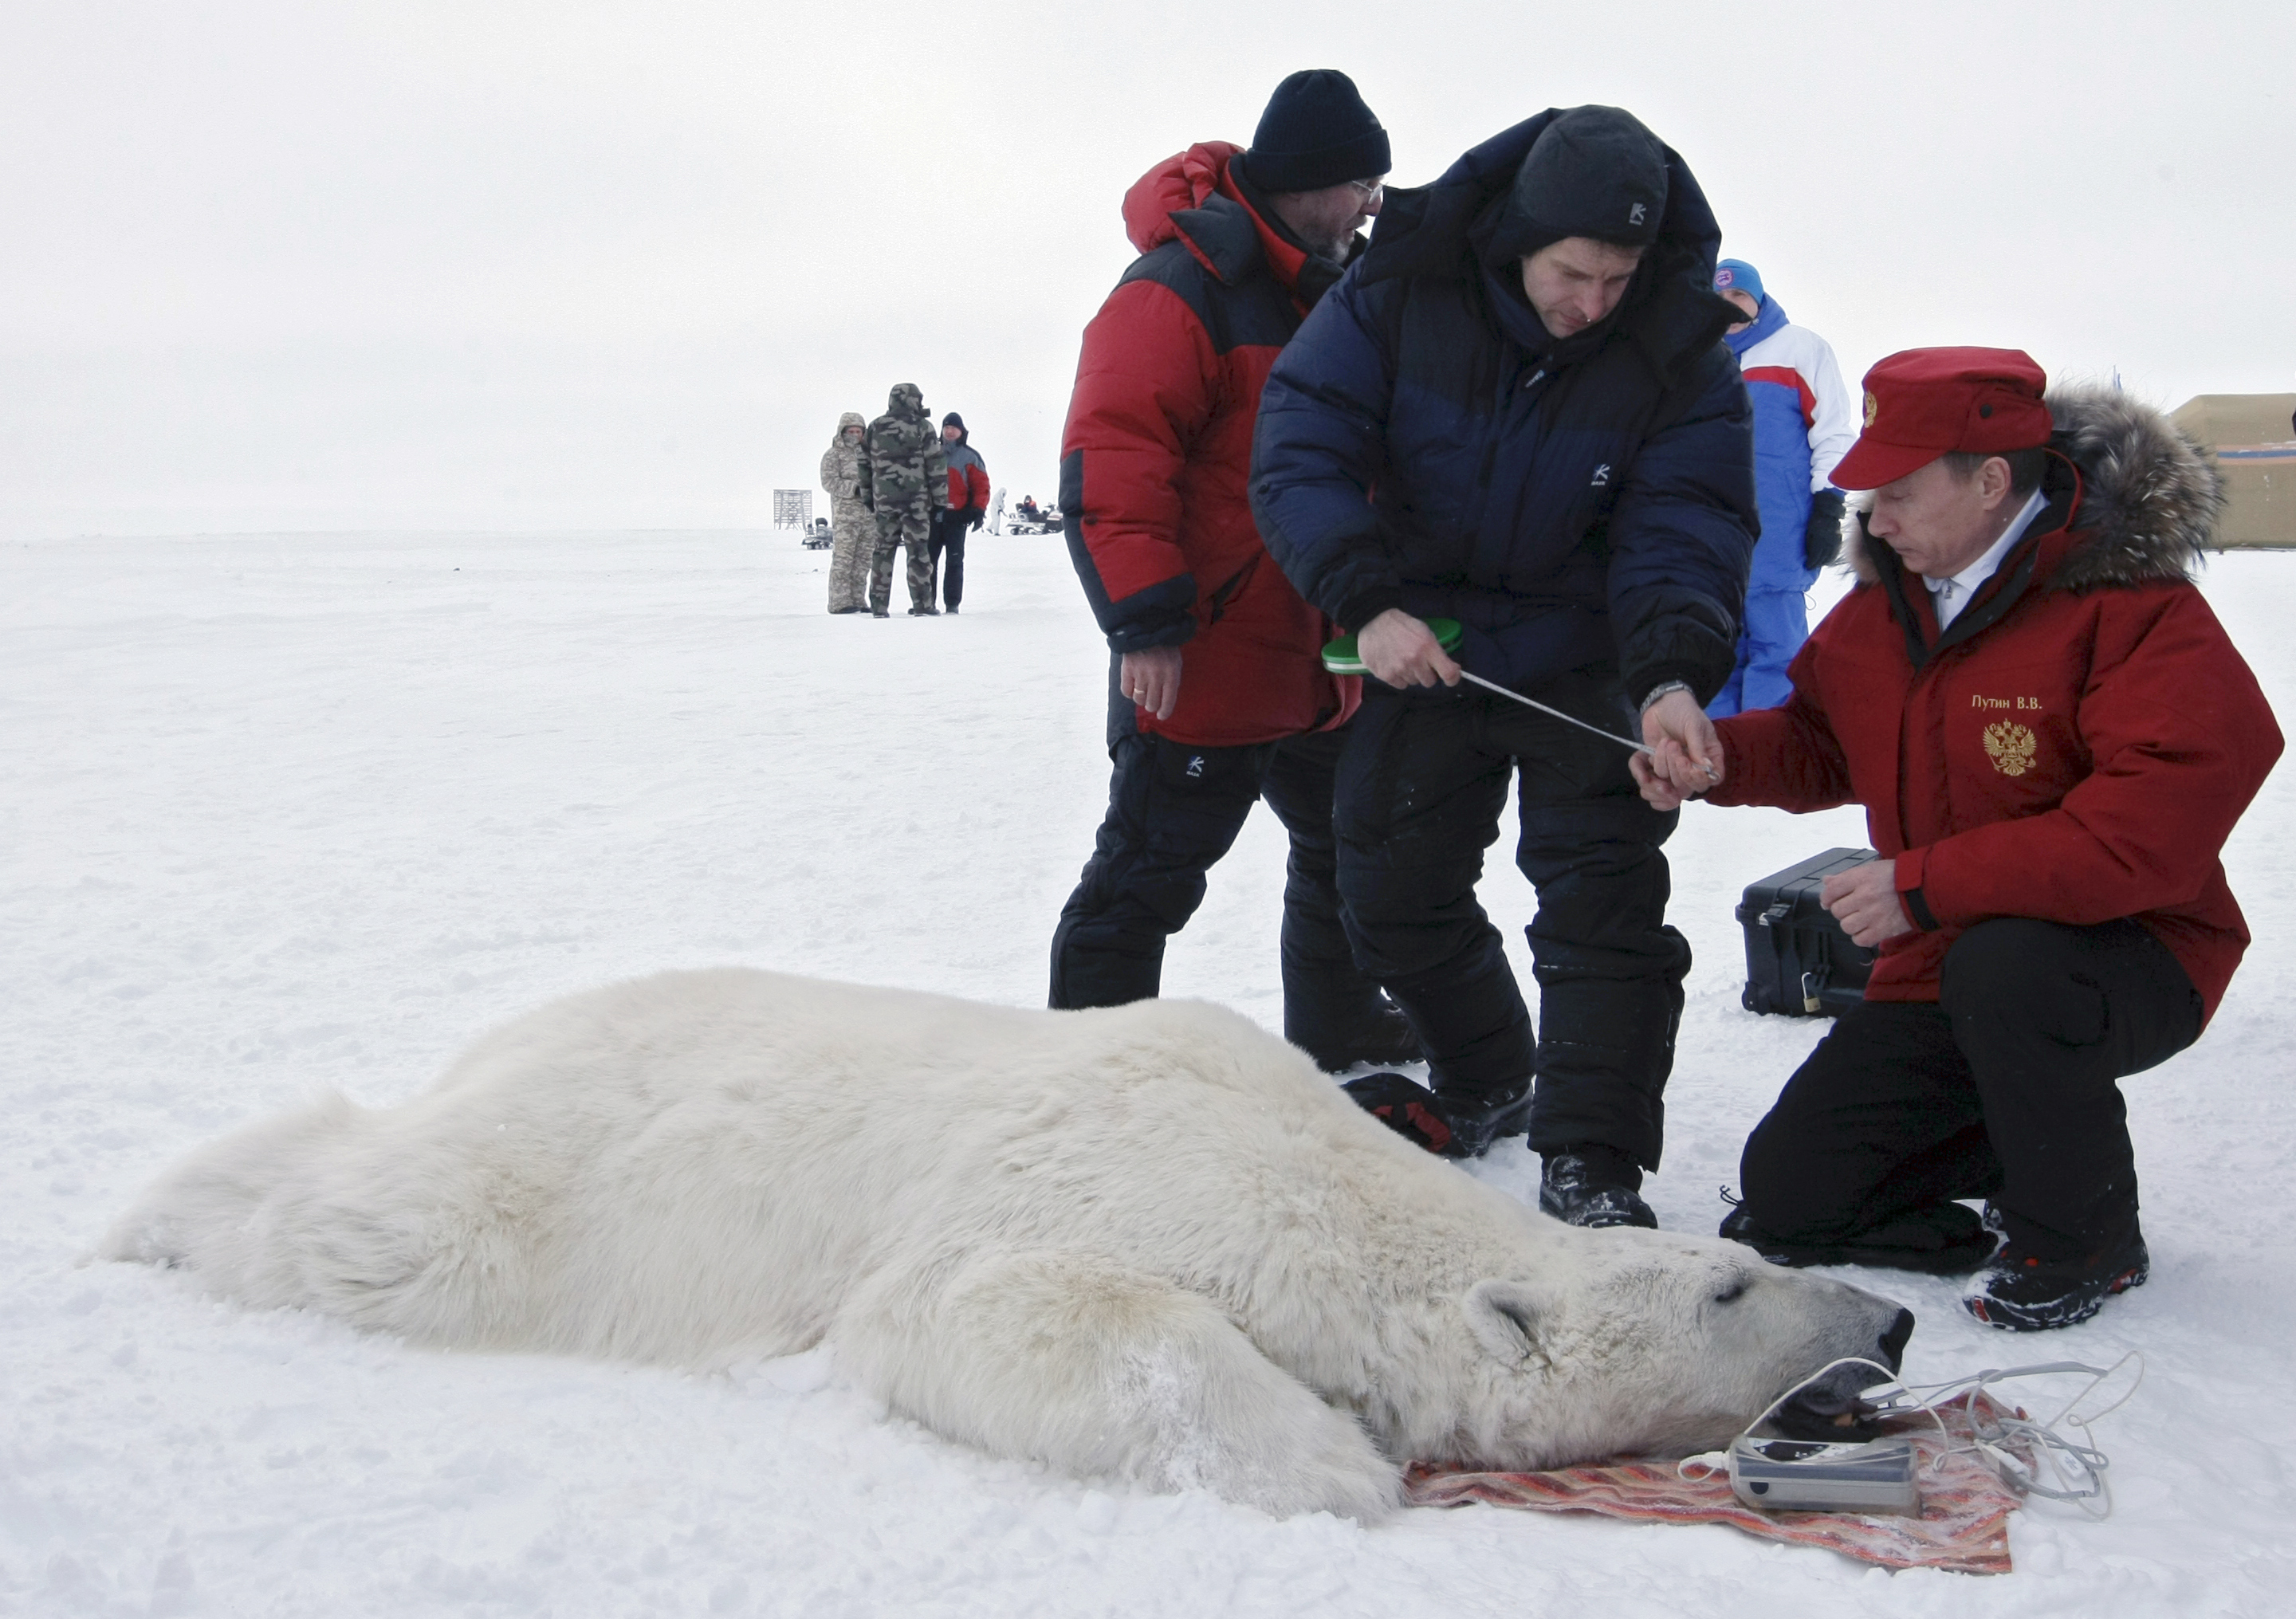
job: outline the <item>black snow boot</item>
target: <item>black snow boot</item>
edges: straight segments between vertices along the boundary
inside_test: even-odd
[[[1598,1143],[1567,1149],[1545,1158],[1538,1198],[1540,1211],[1573,1225],[1591,1229],[1631,1226],[1657,1229],[1657,1217],[1639,1195],[1641,1167],[1630,1156]]]
[[[1421,1045],[1402,1010],[1382,996],[1373,1019],[1350,1036],[1336,1040],[1300,1043],[1324,1073],[1337,1074],[1362,1063],[1380,1067],[1423,1061]]]
[[[2007,1243],[1988,1268],[1980,1286],[1961,1301],[1969,1313],[1988,1325],[2019,1331],[2046,1330],[2073,1325],[2095,1316],[2107,1298],[2143,1284],[2149,1279],[2149,1255],[2140,1233],[2132,1228],[2125,1238],[2087,1255],[2064,1260],[2047,1260],[2021,1248],[2013,1239]]]
[[[1723,1220],[1718,1235],[1751,1247],[1770,1263],[1792,1267],[1850,1264],[1900,1269],[1926,1274],[1964,1275],[1982,1266],[1998,1245],[1997,1234],[1983,1226],[1978,1215],[1956,1202],[1910,1212],[1888,1223],[1841,1239],[1816,1241],[1781,1239],[1762,1229],[1742,1208],[1735,1208]]]
[[[1523,1133],[1528,1129],[1530,1088],[1527,1083],[1516,1094],[1476,1101],[1431,1092],[1402,1075],[1384,1071],[1349,1082],[1342,1087],[1358,1106],[1426,1150],[1451,1158],[1480,1157],[1498,1138]]]

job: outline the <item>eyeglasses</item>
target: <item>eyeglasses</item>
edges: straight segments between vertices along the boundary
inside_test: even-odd
[[[1365,202],[1377,202],[1382,198],[1385,186],[1385,176],[1372,180],[1350,180],[1345,183],[1359,193]]]

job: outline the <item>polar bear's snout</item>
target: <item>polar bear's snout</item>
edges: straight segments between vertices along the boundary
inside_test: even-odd
[[[1773,1421],[1780,1431],[1793,1436],[1837,1437],[1843,1426],[1855,1422],[1864,1391],[1890,1379],[1874,1366],[1854,1363],[1836,1367],[1823,1378],[1798,1393],[1781,1408]],[[1891,1374],[1898,1370],[1916,1321],[1911,1311],[1899,1307],[1873,1347],[1870,1358],[1887,1367]]]
[[[1893,1373],[1901,1369],[1903,1352],[1910,1338],[1915,1325],[1915,1319],[1910,1310],[1900,1307],[1897,1312],[1891,1325],[1881,1339],[1882,1359]]]

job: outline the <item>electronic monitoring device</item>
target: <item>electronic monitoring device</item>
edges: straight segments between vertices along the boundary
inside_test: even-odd
[[[1734,1493],[1744,1504],[1767,1511],[1784,1510],[1919,1515],[1915,1449],[1907,1438],[1887,1438],[1862,1443],[1832,1443],[1742,1435],[1734,1441],[1728,1451],[1728,1472]]]

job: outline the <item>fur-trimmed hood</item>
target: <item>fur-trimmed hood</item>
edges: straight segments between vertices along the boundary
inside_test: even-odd
[[[2102,587],[2187,580],[2199,567],[2226,501],[2213,455],[2171,424],[2163,413],[2121,392],[2094,385],[2064,385],[2046,393],[2055,429],[2049,446],[2079,471],[2077,485],[2062,465],[2054,463],[2042,482],[2054,509],[2035,523],[2039,533],[2069,527],[2081,536],[2042,588],[2081,592]],[[1880,581],[1864,521],[1871,496],[1860,496],[1845,559],[1864,584]]]

